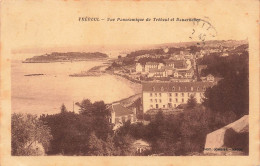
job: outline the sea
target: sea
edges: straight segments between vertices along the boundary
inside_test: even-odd
[[[116,76],[107,74],[99,76],[83,77],[70,77],[69,74],[79,73],[90,69],[95,66],[103,65],[106,61],[91,61],[69,62],[39,63],[23,63],[19,60],[13,60],[11,64],[11,104],[12,112],[21,113],[28,113],[40,115],[43,114],[52,114],[59,113],[61,105],[64,104],[68,110],[77,112],[79,108],[75,104],[76,102],[80,102],[85,99],[89,99],[93,102],[102,100],[106,103],[110,103],[116,101],[126,98],[137,93],[135,86],[133,83],[126,79]],[[44,75],[30,76],[24,76],[33,74],[42,74]]]

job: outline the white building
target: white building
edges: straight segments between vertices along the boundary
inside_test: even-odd
[[[143,68],[144,68],[140,63],[136,63],[136,72],[138,73],[142,73],[143,72]]]
[[[212,86],[216,84],[215,83],[209,82],[170,82],[158,83],[152,82],[154,83],[144,83],[142,84],[143,106],[143,111],[144,113],[151,109],[171,109],[177,107],[178,105],[187,103],[188,99],[189,99],[190,95],[192,95],[196,98],[197,102],[197,103],[201,103],[204,96],[204,92],[207,90],[205,89]]]
[[[151,69],[162,69],[160,68],[164,66],[164,64],[163,63],[151,62],[147,62],[145,65],[145,72],[147,72],[147,74],[150,70]]]
[[[136,122],[136,112],[135,110],[131,110],[125,107],[119,103],[115,103],[109,106],[108,105],[108,109],[110,113],[109,123],[113,124],[113,130],[115,130],[122,126],[125,122],[130,121],[132,123]]]

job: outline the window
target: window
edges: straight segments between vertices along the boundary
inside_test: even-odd
[[[155,91],[155,87],[153,87],[153,91]]]
[[[172,99],[170,97],[169,102],[172,102]]]
[[[170,103],[168,103],[168,108],[172,108],[172,104]]]
[[[150,99],[150,102],[153,102],[153,99]]]
[[[182,97],[182,103],[184,103],[184,99]]]
[[[178,102],[178,99],[176,97],[175,101]]]
[[[159,100],[160,104],[162,101],[160,98]]]
[[[163,105],[163,108],[165,108],[165,105]]]
[[[153,105],[150,105],[150,108],[153,108]]]
[[[157,97],[157,93],[155,93],[155,97]]]
[[[197,87],[197,91],[201,90],[199,89],[201,88]]]
[[[204,92],[206,89],[204,85],[203,90]]]
[[[178,93],[175,93],[175,96],[178,97]]]
[[[155,99],[155,103],[157,103],[157,99]]]
[[[169,93],[170,98],[172,95],[172,93]]]
[[[184,93],[182,93],[182,97],[184,97]]]
[[[160,98],[161,97],[161,93],[159,93]]]
[[[151,98],[153,96],[151,92],[150,95]]]
[[[188,93],[188,98],[190,95],[190,93]]]
[[[175,87],[173,85],[172,90],[175,91]]]
[[[161,87],[161,91],[164,91],[164,89],[165,88]]]

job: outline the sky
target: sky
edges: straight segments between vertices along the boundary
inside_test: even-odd
[[[152,22],[109,22],[105,21],[95,22],[82,22],[78,21],[79,17],[119,18],[199,18],[206,19],[215,29],[216,35],[213,37],[208,34],[206,40],[227,40],[231,39],[238,40],[243,40],[248,38],[251,25],[246,23],[259,20],[253,20],[258,11],[257,6],[254,7],[245,1],[236,5],[235,0],[230,4],[228,0],[225,5],[217,1],[168,1],[164,2],[156,1],[131,1],[126,2],[120,1],[47,1],[38,0],[36,1],[29,0],[17,1],[11,0],[9,1],[3,1],[1,7],[1,15],[2,21],[1,26],[2,38],[1,36],[2,47],[6,47],[14,53],[32,53],[38,50],[59,50],[65,49],[66,51],[70,50],[98,48],[125,48],[133,46],[180,42],[185,42],[199,39],[197,38],[190,39],[194,28],[198,28],[197,32],[206,30],[202,28],[202,21],[199,28],[191,22]]]

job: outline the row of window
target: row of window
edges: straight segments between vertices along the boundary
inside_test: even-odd
[[[172,91],[175,91],[176,88],[176,90],[178,89],[173,86],[172,89]],[[202,89],[204,92],[206,89],[205,85]],[[201,90],[200,87],[197,87],[197,91],[200,91]],[[161,91],[164,91],[164,87],[161,87]],[[195,89],[192,87],[189,89],[192,91]],[[188,89],[187,87],[184,88],[186,92]],[[178,87],[179,92],[181,89],[181,87]],[[155,91],[155,87],[153,87],[153,91]]]
[[[161,103],[163,101],[160,99],[157,100],[157,99],[152,100],[154,99],[150,99],[150,102],[153,102],[153,100],[156,104],[157,102]],[[173,101],[172,98],[169,98],[169,102],[172,102]],[[178,102],[178,99],[176,97],[175,102]],[[182,101],[183,104],[185,100],[184,99],[180,100]]]
[[[168,108],[172,108],[173,107],[171,103],[168,103]],[[158,104],[156,104],[155,108],[159,108]],[[151,103],[150,108],[154,108],[154,107]],[[166,108],[166,105],[163,105],[162,108]],[[175,107],[178,105],[174,104],[174,108]]]
[[[150,93],[150,97],[153,97],[153,94],[156,98],[157,96],[161,97],[163,95],[160,93],[157,94],[157,93],[152,94],[154,93]],[[173,95],[172,93],[168,93],[168,94],[171,98]],[[183,93],[179,94],[183,97],[185,96],[185,93]],[[194,95],[196,94],[192,93],[188,93],[188,98],[191,94]],[[178,93],[175,93],[175,96],[178,97]],[[202,93],[200,93],[200,96],[202,96]]]

